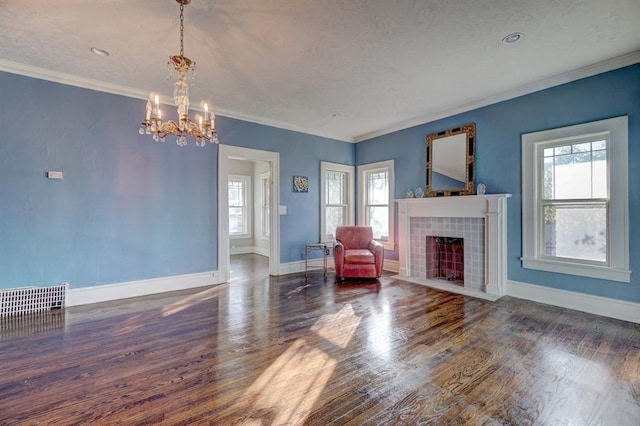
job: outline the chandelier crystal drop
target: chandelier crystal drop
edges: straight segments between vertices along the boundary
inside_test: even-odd
[[[189,87],[187,76],[190,71],[194,75],[197,63],[184,55],[184,6],[192,0],[176,0],[180,5],[180,54],[171,56],[167,64],[170,74],[172,68],[177,74],[177,80],[174,86],[173,99],[177,109],[178,118],[177,122],[172,120],[162,121],[162,114],[159,95],[151,93],[146,105],[146,115],[139,131],[140,135],[147,134],[152,135],[154,141],[165,142],[167,135],[175,135],[177,146],[186,147],[189,136],[194,139],[197,146],[203,147],[207,142],[218,144],[219,140],[215,128],[215,116],[213,112],[209,112],[208,105],[204,103],[204,114],[196,116],[196,122],[189,120]]]

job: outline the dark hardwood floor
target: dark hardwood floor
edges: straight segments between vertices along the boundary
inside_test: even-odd
[[[385,276],[378,281],[335,282],[332,273],[325,282],[320,271],[312,273],[306,282],[302,274],[269,278],[267,261],[258,255],[233,256],[231,282],[220,286],[74,308],[27,318],[3,320],[0,338],[0,424],[218,424],[297,424],[330,425],[393,424],[640,425],[640,325],[505,297],[494,303],[432,289]]]

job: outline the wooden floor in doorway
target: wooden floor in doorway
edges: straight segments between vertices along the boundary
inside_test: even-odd
[[[478,425],[518,424],[638,425],[640,414],[640,325],[506,297],[494,303],[437,290],[385,276],[379,280],[336,282],[331,272],[325,281],[321,272],[273,277],[268,276],[268,260],[253,254],[232,257],[232,279],[229,284],[121,301],[78,307],[38,316],[3,321],[0,337],[0,425],[137,424],[305,424],[314,425],[461,424]]]

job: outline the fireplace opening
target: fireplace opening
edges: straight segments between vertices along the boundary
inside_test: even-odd
[[[464,239],[455,237],[431,236],[426,236],[426,278],[431,279],[444,280],[452,284],[464,286]]]

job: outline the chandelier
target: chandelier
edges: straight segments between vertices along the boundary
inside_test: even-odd
[[[187,74],[191,72],[193,81],[196,67],[196,62],[185,56],[183,43],[184,35],[184,6],[192,0],[176,0],[180,5],[180,54],[171,56],[167,64],[169,72],[167,79],[171,78],[171,68],[177,72],[177,80],[174,85],[173,99],[177,109],[178,118],[177,122],[172,120],[162,121],[162,113],[160,109],[160,99],[158,95],[151,93],[146,105],[146,116],[139,130],[140,134],[152,134],[155,141],[165,142],[167,135],[175,135],[177,145],[183,147],[187,145],[187,137],[194,138],[197,146],[203,147],[207,142],[218,144],[219,140],[215,128],[215,116],[213,112],[209,112],[208,105],[204,103],[204,116],[196,116],[197,123],[189,120],[189,104]]]

